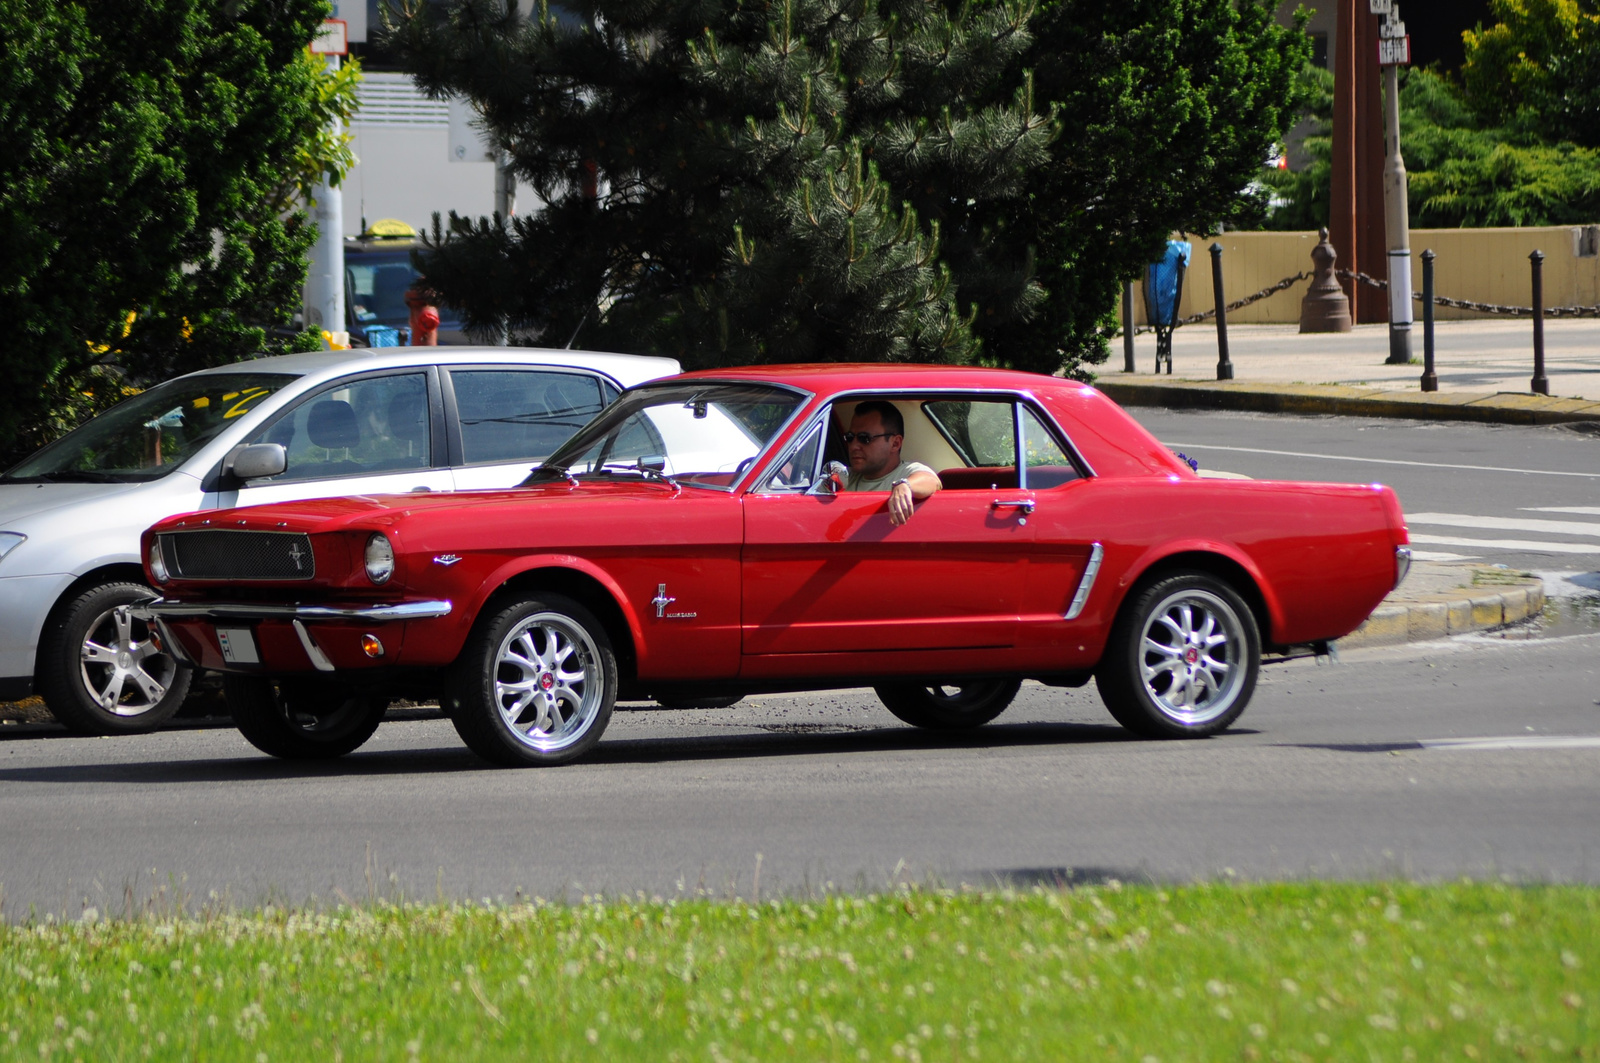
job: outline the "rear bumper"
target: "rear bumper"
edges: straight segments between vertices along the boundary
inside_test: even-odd
[[[134,606],[135,614],[155,625],[169,651],[187,664],[212,670],[248,674],[288,674],[312,672],[363,671],[404,664],[405,636],[410,623],[449,616],[453,604],[445,600],[424,600],[373,605],[284,605],[261,603],[180,602],[157,598]],[[237,629],[248,629],[248,653],[239,654]],[[375,655],[364,647],[374,637],[383,648]],[[219,627],[234,632],[225,646]]]

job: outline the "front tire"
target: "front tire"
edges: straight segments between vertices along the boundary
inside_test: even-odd
[[[176,713],[184,701],[193,673],[160,647],[159,638],[151,626],[130,616],[129,605],[156,595],[141,583],[117,582],[90,587],[64,606],[47,626],[40,644],[38,690],[57,719],[74,732],[93,735],[137,734],[153,730]]]
[[[388,703],[325,680],[295,678],[276,680],[256,676],[224,674],[223,687],[229,710],[239,731],[254,747],[272,756],[292,760],[331,760],[354,751],[370,739],[385,715]]]
[[[463,741],[479,756],[505,766],[545,766],[565,763],[584,755],[598,742],[609,721],[617,694],[618,672],[609,637],[600,622],[581,603],[557,594],[540,594],[511,600],[480,620],[456,664],[449,683],[449,715]]]
[[[1110,713],[1128,730],[1149,738],[1197,738],[1219,733],[1233,723],[1245,709],[1253,693],[1260,665],[1260,635],[1251,609],[1231,586],[1206,573],[1190,572],[1165,577],[1137,592],[1120,612],[1096,677],[1097,687]]]
[[[977,727],[994,719],[1010,705],[1020,688],[1022,681],[1013,679],[988,679],[930,686],[907,683],[877,685],[874,689],[879,699],[894,716],[911,725],[931,730],[953,730]]]

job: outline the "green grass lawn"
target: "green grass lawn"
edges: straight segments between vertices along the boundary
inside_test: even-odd
[[[951,893],[931,890],[762,903],[609,899],[574,905],[399,905],[159,919],[97,919],[0,927],[0,1055],[18,1059],[389,1060],[423,1059],[874,1060],[1421,1060],[1600,1059],[1600,890],[1587,887],[1306,883]]]

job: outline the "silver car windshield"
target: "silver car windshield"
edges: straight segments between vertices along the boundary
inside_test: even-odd
[[[528,484],[562,478],[664,478],[680,484],[727,490],[806,400],[804,395],[787,389],[761,384],[695,382],[650,385],[627,392],[551,456],[528,478]]]
[[[262,401],[298,378],[290,373],[227,373],[175,379],[136,395],[51,443],[0,476],[0,482],[141,482],[157,479],[174,470],[236,420],[258,407]]]

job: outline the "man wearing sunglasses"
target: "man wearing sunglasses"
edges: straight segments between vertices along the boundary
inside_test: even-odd
[[[850,471],[844,486],[845,491],[889,491],[889,519],[894,526],[904,524],[914,512],[914,503],[929,497],[941,489],[942,484],[934,470],[920,463],[902,460],[901,449],[904,437],[904,422],[900,411],[889,401],[873,400],[860,403],[855,408],[849,431],[844,434]]]

